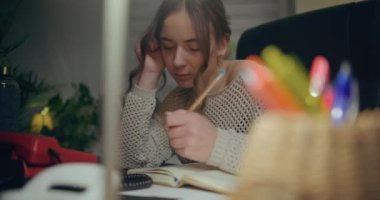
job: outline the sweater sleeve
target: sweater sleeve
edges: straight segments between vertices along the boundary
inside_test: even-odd
[[[247,134],[242,134],[238,133],[234,130],[226,130],[219,128],[217,130],[217,138],[209,160],[208,159],[207,164],[218,167],[223,170],[230,172],[234,174],[238,172],[240,168],[240,157],[245,149],[247,138],[246,140]]]
[[[253,123],[257,122],[264,109],[261,103],[255,98],[251,96],[244,86],[243,81],[239,75],[226,89],[214,95],[209,96],[206,102],[205,113],[207,116],[217,128],[217,137],[210,156],[206,163],[210,165],[215,166],[223,170],[236,174],[240,169],[241,161],[241,157],[247,145],[247,138],[251,127]]]
[[[164,161],[170,158],[173,152],[170,147],[166,132],[161,123],[162,119],[154,113],[157,102],[155,97],[156,91],[154,90],[145,90],[135,85],[130,92],[126,95],[122,113],[120,144],[120,148],[121,168],[128,168],[151,167],[157,167]]]

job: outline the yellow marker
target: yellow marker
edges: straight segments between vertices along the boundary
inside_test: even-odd
[[[309,92],[309,82],[307,74],[308,74],[304,68],[301,63],[296,57],[289,55],[284,54],[277,46],[271,45],[264,48],[261,53],[262,58],[266,64],[276,76],[280,82],[284,84],[293,94],[298,100],[301,105],[303,105],[306,110],[310,112],[321,112],[321,107],[320,98],[316,98],[311,96]]]

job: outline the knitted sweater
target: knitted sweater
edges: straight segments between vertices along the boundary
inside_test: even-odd
[[[191,96],[190,90],[177,88],[170,93],[161,104],[159,110],[155,109],[156,105],[155,90],[144,90],[135,85],[130,92],[126,94],[122,116],[120,149],[121,167],[126,168],[151,167],[156,167],[161,165],[165,161],[175,154],[169,144],[167,135],[162,123],[162,112],[181,108],[185,109],[189,107],[189,100]],[[244,149],[248,130],[253,121],[256,120],[262,111],[260,104],[253,98],[245,88],[241,77],[237,76],[222,90],[209,95],[206,99],[201,112],[217,127],[217,137],[210,158],[206,163],[232,173],[236,173],[239,169],[240,157]]]

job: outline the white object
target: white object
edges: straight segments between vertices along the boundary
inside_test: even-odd
[[[63,164],[55,165],[41,172],[31,179],[23,188],[19,189],[5,191],[0,194],[0,200],[28,200],[32,199],[49,200],[101,200],[105,199],[105,191],[104,182],[106,169],[102,165],[93,163],[67,163]],[[116,172],[112,174],[112,188],[116,188],[118,185],[118,176]]]
[[[138,173],[142,173],[147,175],[151,177],[153,183],[158,184],[174,187],[181,187],[185,185],[190,185],[194,187],[200,188],[224,194],[228,194],[235,190],[238,184],[237,176],[230,174],[211,166],[206,165],[202,163],[189,163],[191,164],[177,165],[167,166],[148,168],[139,168],[127,170],[129,174]]]
[[[159,185],[153,184],[152,187],[151,187],[144,189],[128,191],[124,191],[119,193],[121,195],[129,195],[133,196],[146,197],[147,199],[150,197],[154,197],[167,199],[172,198],[172,199],[191,200],[227,200],[229,199],[227,195],[223,195],[221,194],[195,188],[184,186],[186,187],[176,188]]]

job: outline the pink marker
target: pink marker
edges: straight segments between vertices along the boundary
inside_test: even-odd
[[[327,59],[323,56],[319,55],[314,58],[314,59],[311,66],[310,75],[309,92],[312,97],[321,97],[328,83],[330,74],[329,64]]]

